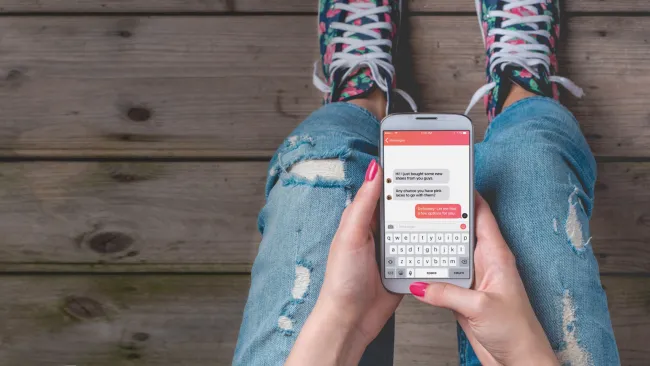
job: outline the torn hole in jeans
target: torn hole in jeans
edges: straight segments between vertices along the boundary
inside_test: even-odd
[[[576,309],[573,298],[569,290],[565,290],[562,299],[562,318],[563,340],[559,350],[555,352],[558,359],[561,365],[584,366],[589,366],[594,364],[590,354],[581,346],[577,335],[576,322],[577,324]]]
[[[323,159],[321,160],[308,160],[300,161],[296,163],[288,169],[288,172],[299,176],[308,180],[326,179],[327,180],[337,180],[341,181],[345,180],[344,162],[339,159]]]
[[[574,186],[574,191],[568,196],[568,208],[567,219],[565,225],[566,234],[570,243],[576,251],[581,252],[585,251],[591,240],[591,238],[585,240],[584,232],[585,228],[581,217],[580,212],[584,213],[584,209],[579,197],[578,196],[579,190],[577,186]]]

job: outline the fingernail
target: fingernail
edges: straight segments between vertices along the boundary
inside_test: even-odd
[[[378,166],[376,160],[373,159],[369,165],[367,169],[366,175],[365,177],[366,181],[372,181],[375,177],[378,171]]]
[[[428,283],[420,282],[415,282],[411,284],[409,288],[411,293],[416,296],[418,297],[422,297],[425,295],[425,291],[429,284]]]

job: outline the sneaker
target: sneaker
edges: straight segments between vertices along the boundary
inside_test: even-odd
[[[492,121],[501,111],[513,82],[534,94],[559,99],[558,83],[563,86],[578,98],[584,96],[583,90],[567,79],[556,75],[558,68],[556,49],[560,34],[560,17],[559,0],[475,0],[478,15],[487,56],[487,83],[475,93],[465,114],[467,114],[478,101],[483,97],[487,111],[488,120]]]
[[[325,103],[345,101],[366,96],[377,87],[387,95],[387,115],[391,104],[391,92],[399,93],[416,112],[416,105],[412,98],[403,91],[395,88],[395,69],[392,63],[392,55],[396,41],[397,31],[401,13],[401,0],[320,0],[318,29],[319,33],[322,68],[325,81],[317,75],[318,62],[315,63],[313,81],[315,86],[325,94]]]

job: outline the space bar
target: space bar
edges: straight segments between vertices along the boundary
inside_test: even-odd
[[[447,268],[416,268],[415,271],[415,278],[447,278],[449,277],[449,273]]]

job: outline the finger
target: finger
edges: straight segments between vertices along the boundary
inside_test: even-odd
[[[347,229],[354,228],[366,231],[370,228],[378,201],[381,194],[381,190],[382,176],[383,172],[377,161],[373,159],[367,169],[365,181],[357,193],[352,204],[349,205],[346,209],[344,222],[342,222],[342,228]]]
[[[466,317],[474,317],[480,312],[480,308],[483,301],[484,294],[480,292],[463,288],[447,283],[432,283],[416,282],[410,285],[410,290],[415,296],[419,300],[434,306],[445,308],[456,312]]]

